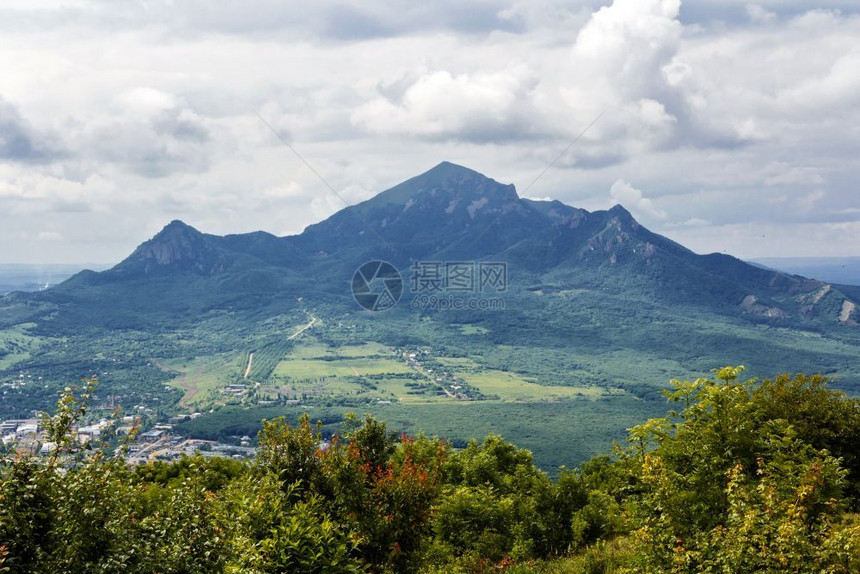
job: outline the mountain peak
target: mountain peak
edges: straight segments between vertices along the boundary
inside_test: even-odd
[[[624,226],[630,227],[634,229],[639,229],[640,225],[630,212],[620,204],[616,204],[606,212],[610,217],[620,222]]]
[[[458,195],[476,195],[496,197],[504,201],[515,201],[519,199],[512,184],[502,184],[474,170],[446,161],[444,161],[429,170],[379,194],[366,203],[405,205],[411,201],[416,201],[422,196],[432,196],[443,195],[451,197]]]
[[[453,177],[462,177],[464,176],[490,179],[480,173],[464,166],[447,161],[443,161],[423,174],[423,176],[432,176],[430,177],[445,179]]]
[[[632,214],[625,208],[620,204],[616,204],[607,211],[613,215],[633,219]]]
[[[179,220],[173,220],[149,240],[140,245],[127,259],[114,268],[125,272],[136,270],[148,274],[159,268],[186,268],[206,273],[211,272],[215,265],[211,264],[215,250],[203,234],[193,227]]]
[[[180,229],[194,229],[193,227],[178,219],[174,219],[167,224],[163,229],[165,230],[169,228]]]
[[[161,231],[156,234],[152,239],[153,241],[177,235],[178,234],[195,236],[203,234],[198,230],[182,221],[177,219],[174,219],[164,226]]]

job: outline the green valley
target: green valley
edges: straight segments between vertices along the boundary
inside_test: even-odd
[[[87,270],[44,292],[10,294],[0,299],[0,419],[26,418],[51,407],[59,389],[84,377],[98,377],[95,411],[146,409],[157,420],[197,413],[177,428],[190,437],[234,441],[255,436],[264,419],[308,413],[330,425],[347,412],[374,413],[399,431],[437,435],[459,445],[494,431],[534,451],[537,466],[549,472],[607,450],[631,426],[666,409],[662,389],[673,376],[701,377],[722,364],[746,364],[752,376],[784,372],[820,372],[833,379],[834,388],[853,394],[860,392],[860,322],[857,287],[830,284],[751,265],[722,254],[699,255],[642,227],[622,206],[594,213],[559,203],[521,199],[514,189],[461,166],[445,163],[310,227],[298,236],[278,237],[263,232],[219,237],[174,221],[113,268],[98,273]],[[384,311],[367,311],[359,304],[393,280],[399,300]],[[370,261],[388,261],[388,275],[365,284],[356,272]],[[496,306],[454,306],[458,302],[499,302]],[[450,284],[442,282],[449,268],[461,272]],[[441,299],[448,307],[432,308]]]

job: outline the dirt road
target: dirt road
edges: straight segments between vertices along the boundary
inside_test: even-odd
[[[249,355],[247,366],[243,376],[244,379],[247,379],[251,371],[253,363],[254,355],[253,351]]]
[[[311,320],[308,324],[301,328],[295,333],[289,337],[288,336],[288,340],[292,340],[299,336],[302,333],[313,325],[317,320],[317,318],[312,316]]]

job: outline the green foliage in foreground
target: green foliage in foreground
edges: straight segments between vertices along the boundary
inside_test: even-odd
[[[6,457],[0,467],[0,572],[492,572],[855,572],[860,570],[860,525],[855,514],[860,475],[856,446],[860,440],[860,402],[828,390],[823,377],[781,376],[760,383],[739,380],[740,368],[724,368],[713,380],[675,381],[668,397],[680,410],[630,429],[627,444],[610,456],[596,457],[575,470],[562,469],[555,483],[535,467],[531,453],[492,435],[457,451],[441,440],[393,435],[382,421],[349,417],[331,443],[323,443],[320,431],[305,415],[293,427],[281,419],[264,422],[259,455],[253,463],[196,457],[132,468],[106,451],[78,451],[69,430],[86,406],[70,392],[62,395],[56,415],[45,421],[59,449],[47,460],[20,455]]]

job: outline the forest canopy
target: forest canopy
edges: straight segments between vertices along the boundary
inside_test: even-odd
[[[131,467],[124,462],[121,446],[85,449],[73,437],[73,426],[86,410],[87,393],[63,392],[55,413],[43,422],[58,447],[48,458],[6,451],[0,464],[0,572],[492,572],[601,572],[609,570],[636,572],[855,572],[860,570],[860,453],[860,401],[828,389],[825,376],[781,375],[761,381],[741,380],[742,367],[725,367],[711,379],[673,382],[666,394],[674,410],[629,430],[626,442],[574,469],[562,468],[555,482],[535,466],[531,453],[493,435],[458,450],[437,437],[395,435],[383,421],[349,415],[331,441],[324,441],[319,427],[305,415],[292,425],[282,418],[264,422],[257,458],[251,462],[198,456]]]

